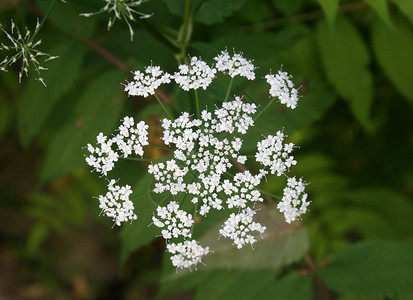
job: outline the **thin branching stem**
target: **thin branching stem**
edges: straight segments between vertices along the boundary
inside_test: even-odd
[[[275,97],[271,99],[267,104],[264,109],[259,112],[253,119],[254,122],[256,122],[267,109],[275,102],[277,98]]]
[[[35,30],[30,40],[32,42],[37,34],[40,30],[45,22],[49,16],[57,0],[53,0],[48,9],[48,10],[42,19],[42,20],[39,25],[37,29],[38,30]]]
[[[231,78],[226,94],[224,101],[225,102],[228,100],[232,87],[234,79],[234,77],[231,77]]]
[[[170,119],[174,119],[173,118],[171,114],[162,101],[156,93],[154,95],[158,102],[161,106],[162,108],[168,116]]]

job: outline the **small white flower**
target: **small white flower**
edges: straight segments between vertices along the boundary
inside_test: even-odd
[[[136,220],[137,218],[136,214],[133,212],[134,208],[133,204],[129,198],[132,193],[132,191],[129,185],[123,186],[122,187],[115,185],[116,181],[114,180],[110,180],[108,186],[108,191],[105,195],[101,195],[98,197],[100,204],[99,206],[104,214],[113,219],[114,223],[119,226],[120,226],[122,222],[125,222],[129,220]]]
[[[138,15],[140,19],[148,18],[152,16],[152,14],[145,14],[133,9],[145,2],[149,0],[141,0],[137,1],[129,0],[103,0],[107,3],[99,11],[92,13],[83,13],[79,16],[90,17],[98,14],[105,13],[114,14],[109,18],[108,25],[108,31],[112,27],[117,19],[123,19],[127,24],[129,28],[131,40],[132,42],[134,33],[133,29],[129,21],[135,21],[134,14]]]
[[[302,214],[306,213],[308,205],[311,203],[307,201],[308,194],[304,193],[306,184],[301,178],[297,181],[296,177],[288,178],[287,185],[284,189],[282,201],[278,203],[277,207],[280,212],[284,213],[285,218],[287,223],[291,223],[293,221],[300,218]]]
[[[179,72],[174,73],[174,80],[183,90],[188,91],[191,89],[195,90],[199,88],[203,88],[204,90],[210,85],[212,81],[215,77],[216,69],[209,67],[207,63],[196,57],[192,57],[189,65],[183,64],[179,66]]]
[[[279,130],[275,136],[269,135],[267,138],[257,144],[257,152],[255,156],[257,162],[259,162],[265,166],[270,167],[270,173],[280,176],[286,172],[292,165],[296,165],[296,161],[293,156],[289,155],[293,151],[294,143],[284,144],[283,143],[285,135]]]
[[[298,96],[298,90],[294,88],[294,83],[289,79],[293,77],[287,73],[280,70],[275,76],[271,74],[266,75],[265,77],[267,81],[271,86],[269,92],[272,97],[277,97],[281,103],[293,109],[297,108]]]
[[[252,231],[256,231],[260,234],[265,233],[266,227],[260,224],[253,221],[253,216],[257,213],[249,207],[236,214],[232,213],[219,231],[220,235],[231,239],[239,250],[246,244],[250,244],[252,246],[256,241],[255,237],[249,233]]]
[[[47,68],[43,67],[39,61],[42,56],[44,61],[52,60],[58,58],[58,56],[52,56],[36,49],[37,46],[41,44],[41,40],[34,42],[33,40],[40,28],[39,20],[37,18],[37,22],[33,35],[26,27],[26,33],[23,35],[13,21],[11,19],[11,35],[0,25],[0,30],[4,32],[12,45],[6,45],[1,42],[0,50],[8,51],[12,51],[15,53],[10,57],[6,56],[3,61],[0,62],[0,70],[7,72],[7,68],[21,59],[22,63],[19,73],[19,83],[21,83],[21,79],[24,73],[27,77],[31,65],[39,76],[36,79],[46,86],[46,85],[40,73],[43,70],[47,70]]]
[[[201,260],[203,256],[207,255],[210,252],[209,247],[202,248],[196,240],[192,240],[190,241],[186,241],[182,243],[172,243],[167,245],[167,251],[172,254],[171,259],[173,266],[180,269],[185,268],[191,268],[191,266],[196,266],[197,264],[202,262]]]
[[[255,80],[255,72],[254,74],[255,67],[250,60],[245,59],[242,55],[242,53],[234,53],[232,57],[228,54],[227,50],[223,50],[218,56],[213,59],[216,60],[216,70],[226,73],[232,77],[232,78],[238,75],[245,77],[249,80]]]
[[[138,70],[134,72],[134,81],[128,82],[125,86],[124,90],[131,96],[140,96],[147,97],[151,95],[155,94],[155,90],[162,84],[166,83],[170,83],[171,75],[168,73],[161,70],[159,66],[147,66],[144,72]]]

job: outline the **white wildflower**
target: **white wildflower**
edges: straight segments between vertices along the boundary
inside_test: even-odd
[[[101,195],[98,197],[100,204],[99,206],[104,214],[112,218],[116,225],[120,226],[121,223],[130,220],[136,220],[137,218],[136,214],[133,212],[134,208],[133,204],[129,198],[132,193],[132,191],[129,185],[122,186],[115,185],[116,181],[114,180],[110,180],[108,186],[108,191],[105,195]]]
[[[288,178],[287,185],[284,189],[282,201],[278,203],[277,207],[280,212],[284,213],[285,218],[287,223],[291,223],[293,221],[300,218],[302,214],[306,213],[308,205],[311,203],[307,201],[308,194],[304,193],[306,184],[301,178],[297,181],[296,177]]]
[[[255,156],[257,162],[259,162],[265,166],[270,167],[270,173],[279,176],[285,173],[292,165],[296,165],[296,161],[293,156],[289,156],[292,151],[294,146],[294,143],[284,144],[283,145],[284,137],[288,137],[282,132],[278,130],[276,136],[269,135],[267,138],[257,144],[257,152]]]
[[[285,104],[288,107],[294,109],[297,107],[298,97],[298,90],[294,86],[293,82],[289,79],[293,77],[287,73],[280,70],[275,76],[271,74],[266,75],[265,77],[267,81],[271,86],[269,92],[272,97],[276,97],[280,100],[281,104]]]
[[[171,201],[166,207],[157,207],[157,217],[153,216],[152,219],[154,225],[162,229],[161,233],[164,239],[168,240],[172,238],[177,238],[180,236],[187,238],[191,238],[191,228],[194,222],[191,215],[185,211],[181,210],[179,206],[175,201]]]
[[[189,65],[183,64],[179,66],[179,72],[174,73],[174,78],[176,82],[183,90],[188,91],[191,89],[195,90],[199,88],[203,88],[204,90],[210,85],[212,81],[215,77],[216,69],[209,67],[207,63],[196,57],[192,57]]]
[[[112,14],[109,18],[108,25],[108,31],[112,27],[117,19],[123,19],[127,24],[129,28],[131,40],[132,42],[134,33],[132,26],[131,27],[130,21],[135,21],[134,14],[139,16],[139,18],[143,19],[148,18],[152,16],[152,14],[144,14],[134,9],[139,6],[144,2],[149,0],[141,0],[137,1],[129,0],[102,0],[107,3],[99,11],[92,13],[84,13],[80,14],[81,16],[88,17],[103,13],[107,13]]]
[[[267,228],[259,223],[253,222],[253,216],[257,213],[249,207],[236,214],[233,212],[225,222],[222,227],[219,231],[220,235],[231,239],[239,250],[246,244],[250,244],[252,246],[256,241],[255,237],[249,232],[256,231],[260,234],[264,233]]]
[[[11,43],[11,45],[0,44],[0,50],[11,51],[14,53],[11,57],[6,56],[0,63],[0,70],[7,72],[7,68],[21,59],[22,63],[21,68],[18,75],[20,84],[23,73],[27,78],[31,66],[33,67],[38,76],[36,79],[46,86],[44,80],[41,76],[41,70],[49,70],[40,64],[40,57],[45,61],[53,60],[59,57],[57,56],[51,56],[50,54],[37,50],[36,47],[41,44],[41,40],[34,42],[34,38],[37,34],[40,28],[39,20],[38,19],[33,34],[27,28],[24,35],[11,19],[11,35],[0,25],[0,30],[4,32]]]
[[[171,259],[173,266],[181,269],[184,268],[191,268],[191,266],[196,266],[197,264],[202,262],[201,260],[203,256],[207,255],[210,252],[209,247],[202,248],[196,240],[189,240],[191,241],[186,241],[182,243],[175,243],[167,244],[167,251],[172,254]]]
[[[124,89],[129,95],[134,96],[140,96],[147,97],[151,95],[155,94],[155,90],[162,84],[166,83],[170,83],[171,75],[168,73],[161,70],[159,66],[147,66],[144,73],[138,70],[134,72],[134,80],[126,84]]]
[[[231,76],[233,78],[238,75],[245,77],[249,80],[255,80],[255,72],[254,74],[255,67],[250,60],[245,59],[242,55],[242,53],[234,53],[232,57],[229,55],[227,50],[223,50],[218,56],[213,59],[216,60],[216,69]]]

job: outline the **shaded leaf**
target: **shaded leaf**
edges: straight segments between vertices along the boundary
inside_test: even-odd
[[[259,205],[255,207],[259,209],[253,220],[267,227],[266,231],[262,236],[256,235],[257,242],[254,244],[254,248],[247,246],[240,249],[233,245],[232,240],[220,237],[219,232],[223,222],[218,224],[199,239],[201,245],[210,247],[212,251],[203,259],[204,265],[198,265],[198,270],[229,269],[256,270],[264,269],[271,270],[276,270],[281,267],[292,263],[300,259],[307,250],[309,246],[309,240],[305,228],[301,227],[300,223],[287,224],[283,216],[276,210],[275,206]],[[171,280],[186,274],[189,270],[178,270],[178,272],[170,275]]]
[[[49,52],[60,57],[47,63],[49,70],[41,72],[45,82],[48,86],[46,88],[38,81],[33,78],[35,77],[30,77],[24,92],[20,98],[18,104],[18,130],[21,142],[27,146],[34,136],[39,132],[52,109],[54,105],[60,98],[60,97],[70,89],[79,75],[84,53],[83,48],[73,42],[69,42],[58,45]]]
[[[150,193],[151,193],[150,188],[153,180],[153,176],[146,174],[144,177],[140,178],[137,184],[133,188],[133,194],[131,199],[134,204],[135,209],[138,219],[131,224],[123,224],[121,230],[120,236],[121,254],[121,263],[123,266],[130,254],[137,250],[141,247],[149,243],[157,237],[155,236],[160,234],[159,228],[153,225],[149,226],[152,222],[152,217],[157,205],[152,201]]]
[[[238,299],[242,300],[247,299],[258,299],[257,296],[275,276],[275,272],[271,271],[218,271],[215,272],[200,284],[195,297],[196,300],[213,300]],[[215,291],[212,294],[211,291]]]
[[[405,16],[409,18],[412,23],[413,23],[413,1],[397,0],[392,0],[392,2],[396,4],[400,10]]]
[[[363,296],[401,298],[409,298],[413,297],[413,245],[407,243],[390,241],[368,241],[351,246],[340,251],[331,256],[327,266],[317,272],[318,275],[328,288],[340,293],[345,293]]]
[[[376,12],[383,21],[388,25],[390,25],[391,24],[390,17],[388,9],[387,0],[366,0],[366,1]]]
[[[412,75],[413,65],[413,33],[412,26],[405,21],[398,19],[395,23],[396,30],[392,30],[380,22],[376,22],[373,26],[372,31],[372,39],[373,47],[379,63],[388,78],[403,96],[413,105]]]
[[[67,123],[57,132],[52,140],[46,156],[46,161],[42,171],[41,177],[43,182],[63,176],[69,173],[84,162],[84,151],[81,147],[85,147],[87,143],[94,143],[99,132],[107,133],[114,128],[119,119],[119,115],[122,105],[123,94],[120,83],[124,75],[118,71],[113,71],[104,74],[92,81],[77,104],[73,120]]]
[[[85,13],[85,11],[78,11],[73,4],[72,1],[67,1],[67,3],[62,3],[61,1],[57,1],[49,17],[56,27],[57,27],[64,32],[72,36],[81,37],[86,37],[90,36],[93,32],[95,27],[96,22],[95,18],[87,18],[79,16],[80,13]],[[43,11],[43,12],[47,12],[49,8],[51,1],[49,0],[37,0],[36,2]]]
[[[232,15],[236,11],[242,7],[247,0],[224,0],[226,1],[218,0],[205,0],[207,1],[202,1],[196,13],[195,12],[194,20],[205,24],[210,25],[215,23],[224,21],[224,18]]]
[[[262,293],[260,293],[256,299],[268,299],[277,300],[292,299],[309,300],[313,299],[313,284],[311,276],[302,276],[296,273],[292,273],[275,282],[271,282],[264,287]]]
[[[304,0],[291,0],[287,1],[281,0],[272,0],[274,7],[283,13],[287,15],[290,15],[298,13],[302,8],[304,4]],[[256,1],[252,1],[250,2],[254,2]]]
[[[329,26],[331,26],[334,24],[338,10],[339,0],[317,0],[321,6],[326,16]]]
[[[337,19],[333,32],[324,21],[318,23],[317,28],[317,38],[321,53],[322,62],[327,74],[327,78],[343,98],[349,102],[352,113],[367,130],[373,130],[370,120],[370,110],[372,102],[372,93],[373,89],[372,82],[372,76],[368,68],[370,60],[370,56],[364,41],[355,27],[350,21],[343,17]]]

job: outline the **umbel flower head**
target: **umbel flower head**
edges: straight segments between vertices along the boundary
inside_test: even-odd
[[[166,110],[169,117],[160,121],[163,132],[160,137],[163,146],[148,141],[148,126],[143,121],[137,122],[132,118],[126,116],[117,133],[110,138],[100,133],[97,137],[97,146],[87,145],[89,154],[86,158],[87,163],[103,176],[107,176],[121,157],[138,156],[130,159],[146,161],[151,158],[143,158],[146,146],[157,146],[171,151],[164,159],[151,161],[146,171],[153,177],[152,192],[160,195],[163,200],[158,206],[153,214],[151,226],[156,226],[167,243],[166,249],[171,255],[171,262],[177,268],[191,268],[202,262],[203,257],[213,251],[208,245],[201,245],[192,235],[196,217],[206,218],[218,211],[227,211],[227,218],[217,232],[220,237],[229,239],[236,248],[240,249],[247,245],[252,247],[258,240],[266,234],[266,226],[253,220],[256,213],[255,205],[264,201],[259,186],[266,177],[272,175],[288,177],[282,198],[277,207],[288,223],[299,219],[307,210],[309,204],[305,190],[306,183],[301,179],[286,175],[297,162],[292,154],[295,144],[286,142],[287,135],[280,131],[275,132],[257,143],[257,151],[247,156],[241,153],[248,131],[263,112],[255,103],[250,103],[240,96],[234,96],[211,109],[207,107],[201,111],[196,98],[196,113],[180,112],[174,117]],[[213,68],[197,57],[192,57],[189,64],[180,65],[174,75],[164,72],[157,66],[134,72],[134,81],[125,84],[125,90],[128,94],[146,97],[154,95],[165,110],[165,108],[156,92],[160,85],[170,83],[172,78],[180,88],[186,91],[194,89],[197,98],[197,89],[207,89],[214,79],[217,71],[229,75],[233,79],[237,76],[245,77],[250,80],[255,80],[255,67],[251,61],[236,53],[231,57],[227,51],[222,51],[215,59],[216,63]],[[132,214],[132,207],[128,201],[130,193],[129,188],[115,187],[117,195],[114,190],[114,181],[109,181],[109,194],[99,197],[102,209],[118,225],[122,222],[134,219],[136,215]],[[286,71],[274,76],[270,74],[266,77],[271,86],[270,93],[273,97],[270,104],[278,100],[292,109],[296,107],[297,91]],[[248,157],[256,161],[255,170],[247,170]]]
[[[107,3],[99,10],[93,13],[83,13],[79,15],[86,17],[90,17],[99,14],[104,13],[113,14],[109,17],[108,26],[108,31],[112,27],[117,19],[123,19],[127,23],[130,33],[131,41],[133,41],[134,32],[130,22],[136,21],[134,15],[138,15],[140,19],[148,18],[152,16],[152,14],[144,14],[134,9],[139,6],[143,3],[150,0],[141,0],[137,1],[129,0],[101,0]]]
[[[8,39],[11,43],[11,45],[0,44],[0,50],[12,52],[11,56],[6,56],[0,63],[0,70],[7,72],[7,68],[17,62],[21,59],[21,67],[19,73],[19,84],[24,73],[27,78],[31,66],[33,67],[38,76],[36,79],[46,86],[44,80],[41,76],[41,70],[48,70],[41,65],[40,59],[47,61],[58,58],[58,56],[53,56],[36,49],[37,46],[41,44],[41,40],[34,42],[34,38],[37,34],[40,28],[39,20],[37,18],[37,23],[33,33],[26,28],[26,32],[23,34],[11,19],[11,30],[9,34],[0,23],[0,30],[5,33]]]

